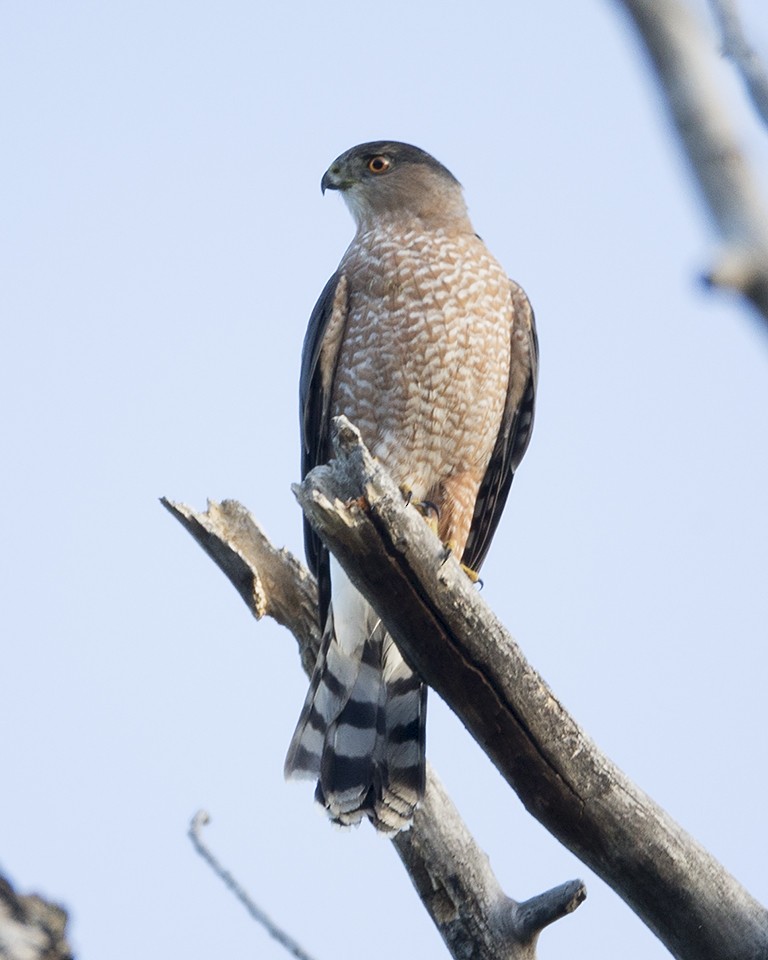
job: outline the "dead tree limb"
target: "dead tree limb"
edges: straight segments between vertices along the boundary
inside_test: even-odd
[[[704,278],[709,284],[734,290],[750,301],[768,325],[768,210],[755,176],[743,152],[734,129],[724,97],[719,90],[715,72],[716,52],[714,40],[682,0],[618,0],[634,24],[654,69],[666,107],[677,133],[702,197],[720,235],[722,247],[717,261]]]
[[[19,895],[6,879],[0,876],[0,960],[72,960],[72,953],[66,937],[67,913],[63,908],[36,895]]]
[[[426,908],[452,955],[463,960],[535,960],[538,935],[545,926],[573,911],[587,896],[582,880],[571,881],[521,903],[506,897],[490,867],[488,858],[477,845],[433,770],[428,767],[426,796],[409,831],[399,834],[392,841]],[[298,640],[304,670],[311,673],[319,643],[316,585],[312,576],[288,550],[275,548],[245,508],[237,502],[210,503],[204,514],[163,498],[162,502],[225,573],[257,619],[269,615],[288,628]]]
[[[445,550],[414,509],[407,507],[397,486],[363,446],[358,432],[343,418],[336,419],[336,460],[313,470],[295,492],[309,520],[382,619],[410,663],[451,706],[524,803],[529,812],[608,883],[680,960],[753,960],[768,956],[768,913],[711,856],[597,749],[527,662],[513,639],[484,603],[455,560]]]
[[[741,75],[754,107],[764,124],[768,125],[768,72],[762,60],[749,43],[744,32],[735,0],[710,0],[710,4],[719,27],[721,35],[721,50],[724,56],[732,60]]]

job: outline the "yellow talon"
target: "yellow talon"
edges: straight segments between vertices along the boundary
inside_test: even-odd
[[[439,507],[434,502],[425,500],[421,501],[414,500],[412,492],[409,488],[400,487],[407,505],[413,506],[422,516],[429,527],[436,535],[438,532],[438,528],[440,513]]]
[[[473,584],[477,584],[481,589],[483,585],[483,582],[477,571],[460,562],[460,567]],[[450,540],[444,543],[445,551],[446,549],[445,559],[447,560],[448,556],[455,552],[456,545],[454,540]]]

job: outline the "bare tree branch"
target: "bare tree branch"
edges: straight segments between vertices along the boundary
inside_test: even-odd
[[[186,506],[161,498],[161,502],[213,559],[235,587],[256,620],[268,615],[288,629],[298,641],[304,671],[311,674],[319,649],[320,631],[317,619],[318,600],[316,583],[312,575],[289,550],[274,547],[248,511],[236,501],[227,500],[220,504],[209,501],[207,513],[198,513]]]
[[[453,956],[465,960],[534,960],[539,932],[550,923],[573,911],[587,896],[583,882],[576,879],[519,904],[504,894],[486,856],[478,847],[432,768],[428,766],[426,795],[415,816],[412,828],[396,836],[392,841],[424,905]],[[273,615],[291,631],[298,640],[305,669],[310,673],[318,648],[316,585],[308,571],[286,550],[276,550],[244,507],[234,501],[209,503],[207,512],[199,513],[163,498],[161,502],[182,524],[227,575],[254,616]]]
[[[768,126],[768,71],[762,61],[746,39],[738,12],[735,0],[710,0],[710,4],[718,22],[721,33],[721,46],[723,54],[732,60],[741,74],[756,111],[764,123]]]
[[[426,795],[415,816],[412,828],[394,837],[392,841],[433,921],[440,931],[452,955],[457,958],[493,957],[514,960],[534,960],[538,935],[545,926],[576,909],[586,897],[586,888],[582,880],[574,880],[539,895],[524,903],[518,903],[504,894],[486,856],[473,839],[432,768],[428,765]]]
[[[294,940],[271,920],[255,903],[247,892],[213,854],[202,839],[202,828],[210,822],[210,818],[206,811],[199,811],[191,821],[188,834],[193,845],[198,853],[209,865],[213,871],[244,906],[255,921],[264,927],[268,934],[283,946],[288,953],[299,960],[314,960]]]
[[[36,895],[18,895],[6,878],[0,877],[0,960],[72,960],[71,949],[66,938],[67,913],[60,906],[51,903]]]
[[[750,301],[768,324],[768,212],[756,179],[742,151],[716,80],[714,43],[682,0],[618,0],[634,23],[655,70],[667,108],[678,134],[701,194],[719,232],[723,246],[717,261],[705,278],[708,283],[737,291]]]
[[[768,955],[768,913],[711,856],[597,749],[527,662],[518,647],[414,509],[406,507],[399,489],[361,443],[359,434],[344,418],[336,419],[336,460],[312,471],[295,492],[309,520],[382,619],[408,661],[449,704],[521,798],[528,811],[618,892],[680,960],[751,960]]]

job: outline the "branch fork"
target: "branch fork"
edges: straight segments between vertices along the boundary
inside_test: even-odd
[[[361,592],[369,599],[408,661],[450,705],[530,811],[555,837],[606,881],[680,960],[749,960],[768,955],[768,912],[727,873],[724,868],[598,750],[523,656],[521,650],[483,600],[452,555],[446,559],[443,546],[344,418],[335,420],[334,460],[313,470],[294,491],[306,515]],[[575,909],[585,896],[584,883],[575,880],[521,903],[506,897],[489,865],[429,766],[426,794],[410,828],[392,841],[427,909],[454,957],[533,960],[540,929]],[[266,612],[281,619],[299,641],[305,668],[311,669],[317,647],[316,588],[310,574],[286,551],[276,551],[244,509],[229,500],[203,514],[163,501],[231,579],[252,611],[255,581],[264,584]]]
[[[575,879],[520,903],[505,895],[484,852],[478,847],[433,769],[427,764],[427,790],[410,829],[393,838],[393,844],[429,914],[453,956],[477,960],[535,960],[538,936],[544,927],[572,912],[587,897],[584,882]],[[255,617],[272,616],[291,631],[297,639],[304,668],[310,674],[319,644],[316,583],[304,566],[285,549],[277,550],[245,508],[237,502],[210,503],[203,514],[163,498],[162,502],[229,578]],[[326,471],[328,480],[346,471],[346,488],[357,493],[345,497],[343,485],[330,494],[310,483],[294,488],[298,497],[324,516],[340,538],[350,537],[361,523],[387,524],[378,490],[380,468],[362,445],[357,431],[343,419],[338,425],[337,442],[346,454],[329,468],[319,467],[312,475],[315,479]],[[387,477],[389,495],[413,518],[418,539],[437,562],[438,577],[448,584],[457,577],[476,593],[453,556],[446,558],[444,549],[417,511],[409,509],[396,485]],[[346,555],[352,564],[353,550]]]

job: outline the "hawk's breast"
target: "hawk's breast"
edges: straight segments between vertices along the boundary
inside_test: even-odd
[[[501,422],[509,376],[512,313],[509,279],[478,237],[472,234],[400,232],[392,228],[380,228],[355,239],[340,266],[348,281],[348,317],[340,352],[333,392],[332,414],[344,414],[360,429],[365,442],[401,484],[410,488],[416,498],[424,499],[436,485],[455,475],[471,475],[479,483],[486,469]]]

